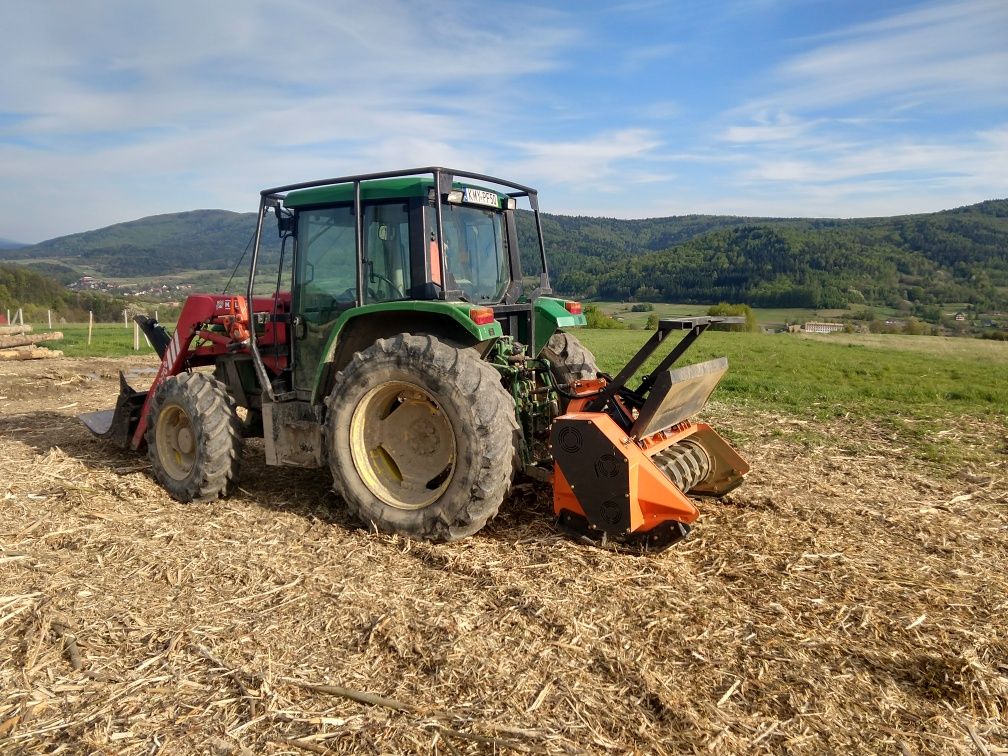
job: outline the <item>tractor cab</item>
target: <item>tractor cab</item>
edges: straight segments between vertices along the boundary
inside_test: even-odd
[[[291,267],[290,339],[287,365],[280,375],[270,375],[270,384],[302,400],[319,401],[331,376],[358,348],[384,336],[425,326],[463,343],[477,343],[486,337],[471,327],[495,324],[502,336],[514,336],[526,344],[534,329],[534,300],[550,292],[541,238],[530,290],[524,287],[515,213],[520,198],[529,203],[539,232],[537,195],[533,189],[490,177],[440,169],[349,177],[276,188],[262,192],[257,252],[262,241],[262,221],[267,212],[275,212],[285,249],[292,248],[287,263]],[[579,318],[561,309],[556,315],[579,326]],[[320,365],[332,365],[320,373]]]

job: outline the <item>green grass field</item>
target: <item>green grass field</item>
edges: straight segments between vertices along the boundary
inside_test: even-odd
[[[788,322],[831,319],[865,310],[863,306],[845,310],[785,309],[777,308],[752,308],[761,327],[782,328]],[[590,303],[599,307],[605,314],[621,319],[624,324],[631,328],[643,328],[650,312],[631,312],[632,303],[621,302],[599,301]],[[678,315],[693,315],[706,314],[710,305],[662,303],[653,303],[654,312],[660,317],[668,317]],[[890,308],[873,306],[872,308],[877,317],[888,317],[894,315],[896,311]]]
[[[937,417],[950,413],[988,416],[1004,413],[1008,405],[1008,344],[970,339],[849,334],[818,337],[805,335],[708,332],[687,353],[683,363],[727,355],[731,366],[716,395],[726,402],[754,405],[804,416],[887,415],[908,413],[918,417]],[[602,370],[615,373],[649,337],[648,331],[582,330],[577,335],[596,355]]]
[[[745,412],[748,408],[808,420],[810,445],[823,433],[830,421],[867,422],[905,440],[914,455],[932,462],[960,465],[973,454],[967,443],[948,443],[949,428],[960,428],[968,434],[970,418],[1004,425],[1008,416],[1008,343],[974,339],[872,334],[809,335],[708,332],[687,352],[681,364],[728,356],[730,369],[712,399]],[[113,357],[146,354],[155,364],[157,357],[141,335],[139,351],[133,351],[133,329],[103,322],[94,326],[91,345],[87,344],[87,324],[60,325],[65,340],[45,344],[71,357]],[[596,356],[601,369],[615,375],[651,334],[644,330],[581,330],[576,335]],[[660,348],[644,373],[672,346]]]
[[[962,465],[981,453],[966,442],[950,443],[949,434],[969,435],[971,418],[1004,426],[1008,411],[1008,344],[973,339],[887,335],[811,335],[708,332],[684,355],[681,365],[727,355],[730,368],[712,398],[744,412],[749,408],[808,420],[808,443],[814,446],[832,421],[865,422],[905,441],[914,456],[939,464]],[[649,332],[630,330],[581,330],[577,337],[596,354],[601,370],[614,374],[650,336]],[[643,367],[645,372],[656,363],[656,358]],[[670,347],[661,347],[657,355],[663,356]]]
[[[905,416],[933,418],[955,413],[984,417],[1004,414],[1008,408],[1008,343],[972,339],[864,334],[834,334],[827,336],[708,332],[687,352],[684,363],[725,355],[732,365],[715,396],[732,404],[751,405],[802,416]],[[90,346],[87,342],[87,324],[60,324],[65,340],[46,344],[70,357],[154,355],[141,334],[139,351],[133,351],[133,329],[117,324],[95,323]],[[576,335],[595,353],[602,369],[614,374],[651,335],[643,330],[581,330]]]
[[[133,346],[134,333],[132,325],[124,328],[123,324],[95,323],[93,327],[91,343],[88,345],[88,324],[61,324],[53,328],[64,334],[63,341],[46,342],[43,346],[60,350],[68,357],[119,357],[131,355],[150,355],[157,359],[154,351],[147,343],[142,333],[139,339],[140,347],[138,351],[134,351]],[[36,328],[36,332],[44,332],[44,328]]]

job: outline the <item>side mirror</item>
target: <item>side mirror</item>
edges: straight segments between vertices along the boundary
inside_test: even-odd
[[[278,233],[281,237],[287,235],[294,235],[296,228],[296,216],[291,212],[276,206],[275,211],[277,217]]]

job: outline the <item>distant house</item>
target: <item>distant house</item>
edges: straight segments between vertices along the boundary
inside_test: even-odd
[[[803,330],[807,333],[817,333],[828,334],[844,330],[846,324],[831,322],[806,322]]]
[[[955,313],[954,318],[957,321],[964,321],[966,320],[966,316],[964,312],[960,311],[959,311]]]

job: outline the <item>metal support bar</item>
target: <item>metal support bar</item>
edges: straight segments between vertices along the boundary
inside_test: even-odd
[[[436,188],[435,195],[435,212],[437,232],[438,258],[441,290],[440,293],[440,298],[445,299],[447,295],[447,268],[445,258],[445,249],[443,229],[443,213],[441,183],[441,169],[436,169],[433,171],[434,183]]]
[[[650,374],[644,377],[638,389],[638,393],[644,393],[653,385],[655,376],[669,369],[683,354],[709,326],[709,322],[696,325],[690,330],[686,334]]]
[[[620,388],[623,388],[630,379],[657,348],[665,336],[667,332],[662,330],[657,330],[650,338],[628,362],[615,378],[608,388],[612,388],[614,392]]]
[[[264,219],[267,209],[271,202],[271,198],[264,193],[261,198],[251,260],[247,291],[247,303],[251,321],[255,319],[253,291],[255,275]],[[249,343],[253,365],[262,388],[266,393],[270,401],[275,401],[273,389],[259,350],[254,326],[251,322]],[[280,200],[272,199],[274,205],[278,204]]]
[[[353,210],[354,214],[355,250],[357,262],[357,293],[356,302],[359,306],[363,303],[364,291],[364,282],[363,275],[364,265],[362,232],[361,207],[360,180],[354,180],[354,201]]]

